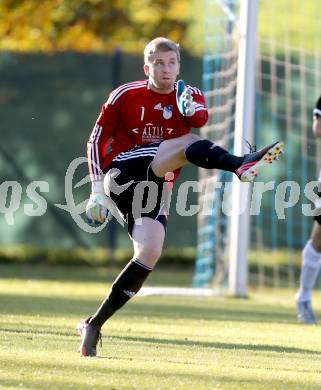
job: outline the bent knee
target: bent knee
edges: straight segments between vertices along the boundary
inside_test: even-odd
[[[162,247],[147,245],[140,248],[139,247],[139,251],[136,251],[135,256],[139,258],[140,260],[146,264],[156,263],[159,258],[161,255],[162,251]]]
[[[182,137],[183,138],[184,136],[184,144],[185,148],[197,141],[201,140],[201,139],[198,135],[191,133],[189,133]]]

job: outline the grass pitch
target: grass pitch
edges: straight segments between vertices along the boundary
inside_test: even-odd
[[[77,352],[79,341],[74,329],[79,319],[94,311],[106,292],[117,270],[113,272],[104,270],[80,268],[8,266],[1,265],[0,273],[0,389],[161,389],[320,389],[321,385],[321,326],[303,326],[296,323],[295,310],[293,299],[294,291],[284,290],[251,291],[249,299],[172,297],[136,297],[103,327],[103,346],[99,350],[99,358],[81,358]],[[182,272],[165,272],[157,269],[149,281],[149,285],[187,285],[190,280],[190,274]],[[321,303],[320,293],[316,293],[314,301],[320,318]]]

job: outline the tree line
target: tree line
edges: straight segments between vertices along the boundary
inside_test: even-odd
[[[191,11],[191,2],[186,0],[47,0],[0,0],[0,50],[57,52],[58,51],[73,50],[81,52],[93,51],[98,52],[108,52],[121,45],[125,51],[134,52],[140,50],[146,42],[157,36],[166,36],[182,44],[186,43],[187,29],[192,20]]]

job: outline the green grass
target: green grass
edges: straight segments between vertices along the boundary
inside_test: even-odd
[[[101,269],[35,266],[2,266],[0,272],[0,389],[147,389],[320,389],[321,330],[318,326],[302,326],[296,323],[293,296],[294,291],[284,290],[251,291],[249,299],[242,300],[227,297],[211,298],[159,297],[137,297],[109,321],[103,329],[103,346],[99,351],[100,358],[82,358],[77,354],[78,340],[74,328],[79,319],[92,312],[106,292],[108,285],[118,270],[112,272]],[[187,285],[190,279],[190,273],[156,270],[148,284]],[[315,297],[315,306],[321,316],[320,292]]]

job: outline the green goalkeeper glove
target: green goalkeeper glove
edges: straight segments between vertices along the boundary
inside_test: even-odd
[[[86,207],[86,214],[87,220],[90,225],[99,225],[105,222],[105,221],[109,222],[111,220],[112,216],[108,208],[108,203],[107,205],[108,198],[105,194],[101,193],[91,193],[89,200]]]
[[[180,112],[183,116],[192,117],[195,113],[195,105],[190,90],[186,86],[184,81],[183,80],[179,80],[177,81],[176,94],[176,100],[178,108]]]

